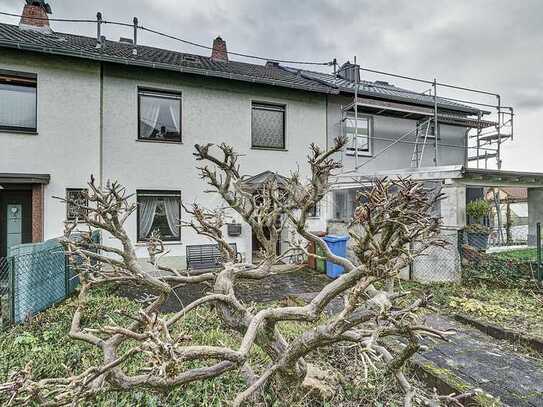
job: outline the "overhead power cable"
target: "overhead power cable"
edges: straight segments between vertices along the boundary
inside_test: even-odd
[[[159,31],[148,28],[141,25],[137,25],[115,21],[106,20],[86,19],[51,18],[31,17],[35,20],[43,20],[74,23],[96,23],[115,25],[126,27],[135,28],[166,38],[170,39],[189,45],[209,50],[215,50],[213,47],[201,44]],[[263,57],[245,53],[226,51],[227,54],[235,56],[269,62],[286,63],[298,65],[307,65],[330,66],[334,63],[330,61],[328,62],[302,61]],[[13,17],[22,17],[22,15],[13,13],[0,12],[0,15],[3,15]]]

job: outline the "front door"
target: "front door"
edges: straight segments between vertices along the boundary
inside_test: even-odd
[[[0,257],[7,257],[8,249],[12,246],[23,243],[30,243],[32,240],[32,195],[31,191],[21,191],[2,189],[0,192]]]

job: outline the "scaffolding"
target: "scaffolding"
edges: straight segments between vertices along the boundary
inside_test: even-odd
[[[350,173],[355,172],[369,162],[384,154],[398,143],[413,144],[411,168],[421,168],[425,154],[432,148],[433,164],[439,166],[439,147],[450,147],[463,148],[465,155],[465,165],[488,169],[490,160],[495,159],[497,170],[502,168],[502,143],[513,139],[513,126],[514,112],[512,107],[502,105],[501,96],[496,93],[439,82],[435,78],[431,81],[417,78],[364,68],[357,65],[355,56],[353,65],[348,62],[338,69],[334,59],[334,73],[335,79],[347,80],[353,86],[354,96],[351,103],[341,106],[340,134],[344,134],[347,126],[352,135],[355,164],[354,169],[346,170]],[[359,153],[359,135],[364,136],[366,131],[359,132],[359,114],[384,115],[418,120],[416,127],[408,129],[397,138],[391,139],[378,138],[372,135],[374,139],[391,142],[380,151],[368,154],[368,158],[360,162],[364,155]],[[430,85],[430,89],[421,92],[417,92],[395,87],[383,81],[369,82],[359,80],[363,71],[379,75]],[[362,87],[369,87],[424,97],[426,105],[417,103],[386,101],[386,95],[380,99],[363,94]],[[466,128],[464,146],[450,145],[440,137],[440,124],[445,124]],[[495,103],[482,103],[475,100],[446,96],[446,90],[461,93],[495,98]],[[346,125],[349,121],[354,123],[354,128]]]

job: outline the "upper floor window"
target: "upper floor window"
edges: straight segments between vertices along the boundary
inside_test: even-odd
[[[139,133],[138,138],[143,140],[164,141],[174,141],[181,142],[181,94],[172,92],[155,91],[138,89],[139,110]]]
[[[347,154],[353,155],[356,153],[359,155],[371,155],[372,122],[371,117],[367,116],[357,115],[356,121],[353,113],[346,118],[344,122],[344,133],[348,140],[347,148]]]
[[[143,241],[149,237],[152,232],[159,232],[161,240],[168,241],[180,241],[180,235],[181,191],[167,191],[137,190],[137,202],[138,206],[137,210],[138,226],[138,241]]]
[[[88,205],[87,190],[79,188],[67,188],[66,191],[66,217],[68,221],[81,221],[83,220],[87,210],[85,209]]]
[[[435,139],[435,125],[433,121],[433,120],[427,122],[428,119],[424,120],[420,120],[417,124],[417,131],[419,138],[423,140],[425,136],[428,139]],[[440,126],[438,122],[438,141],[440,138],[439,134],[440,132]]]
[[[272,149],[285,149],[285,106],[272,104],[258,103],[252,102],[252,119],[251,123],[252,147]]]
[[[7,74],[0,70],[0,130],[4,130],[36,132],[37,128],[37,100],[36,75],[15,75]]]

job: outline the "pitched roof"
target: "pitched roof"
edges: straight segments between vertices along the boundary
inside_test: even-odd
[[[365,96],[414,104],[434,107],[434,99],[432,96],[401,88],[387,82],[379,81],[374,82],[365,80],[361,80],[359,84],[358,92],[360,96]],[[337,88],[340,92],[354,93],[356,87],[356,83],[332,74],[325,73],[286,67],[282,67],[287,71],[298,74],[303,77],[321,82],[322,83]],[[439,107],[446,109],[468,113],[475,114],[480,111],[472,107],[442,98],[438,97],[437,100]]]
[[[337,94],[341,92],[354,93],[356,83],[330,74],[294,68],[271,63],[259,65],[235,61],[218,61],[209,57],[146,46],[108,40],[103,41],[102,47],[97,47],[96,38],[58,32],[46,32],[34,30],[22,29],[15,25],[0,23],[0,47],[20,49],[34,52],[72,57],[186,73],[296,89],[327,94]],[[432,97],[382,82],[361,81],[358,91],[360,95],[418,105],[433,106],[434,102]],[[478,113],[477,109],[438,97],[438,106],[445,109],[470,114]],[[133,53],[135,48],[138,53]]]
[[[68,56],[86,59],[139,66],[242,81],[247,82],[271,85],[322,93],[337,93],[336,89],[327,85],[282,69],[275,64],[259,65],[234,61],[224,62],[207,57],[140,45],[135,46],[129,43],[105,40],[101,48],[97,48],[96,38],[57,32],[48,33],[25,29],[21,29],[15,25],[0,23],[0,47],[13,48],[49,54]],[[133,49],[137,49],[137,55],[133,54]]]

